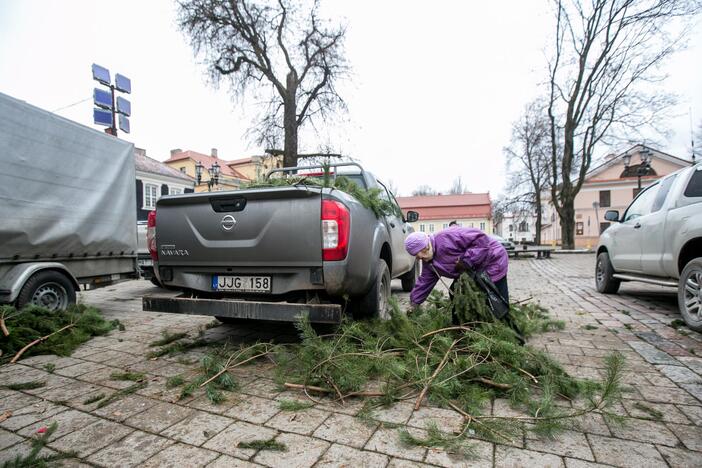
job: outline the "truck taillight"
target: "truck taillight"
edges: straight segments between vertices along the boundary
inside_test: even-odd
[[[348,251],[348,246],[350,226],[350,217],[348,209],[341,202],[326,199],[322,201],[321,221],[322,235],[322,250],[323,260],[328,261],[333,261],[342,260],[346,258]]]
[[[147,220],[147,230],[146,235],[147,245],[151,258],[156,261],[158,260],[158,254],[156,244],[156,211],[154,210],[149,212]]]

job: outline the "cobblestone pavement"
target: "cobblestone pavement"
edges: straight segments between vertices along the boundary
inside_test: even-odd
[[[401,446],[396,429],[369,426],[354,417],[361,405],[352,401],[343,407],[324,401],[298,413],[279,410],[280,399],[301,399],[301,394],[283,391],[274,384],[269,364],[238,368],[234,374],[242,387],[219,406],[211,404],[201,391],[186,400],[176,401],[179,390],[166,388],[168,377],[194,372],[202,351],[171,357],[148,359],[149,343],[160,338],[163,331],[186,332],[193,336],[212,318],[141,312],[141,294],[159,291],[145,281],[134,281],[81,294],[81,301],[101,308],[109,319],[118,318],[127,328],[89,341],[69,357],[36,356],[0,368],[0,385],[40,379],[48,382],[44,388],[19,392],[0,387],[0,416],[10,411],[12,416],[0,422],[0,464],[30,451],[30,440],[39,429],[57,421],[58,427],[43,453],[75,451],[79,457],[63,463],[68,466],[179,466],[237,467],[268,466],[372,466],[385,467],[442,466],[536,466],[565,467],[630,466],[702,466],[702,336],[678,325],[675,292],[651,286],[623,284],[620,296],[603,296],[593,290],[594,255],[557,255],[551,260],[525,259],[511,262],[509,281],[513,301],[532,297],[568,323],[564,331],[547,333],[530,340],[530,345],[546,349],[572,374],[583,377],[600,377],[605,354],[618,349],[628,358],[624,382],[628,387],[616,412],[625,418],[625,426],[613,426],[596,414],[581,420],[580,431],[566,431],[552,441],[526,437],[509,446],[475,440],[477,458],[465,461],[439,449]],[[221,325],[205,331],[207,341],[232,340],[239,342],[273,339],[283,342],[297,340],[293,326],[270,324]],[[375,414],[380,421],[407,424],[413,434],[421,434],[427,421],[434,419],[443,428],[455,427],[462,419],[454,412],[426,406],[415,412],[409,404],[400,404]],[[110,380],[110,374],[127,370],[147,373],[147,386],[102,408],[85,402],[97,394],[110,395],[132,383]],[[287,453],[237,448],[238,442],[272,438],[287,445]],[[504,401],[495,401],[492,412],[509,411]],[[407,295],[397,290],[400,301],[407,302]],[[56,367],[52,374],[45,369],[50,362]]]

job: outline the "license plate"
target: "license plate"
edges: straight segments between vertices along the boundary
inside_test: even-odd
[[[150,259],[139,259],[138,261],[138,265],[141,266],[153,266],[153,261]]]
[[[214,275],[212,279],[212,289],[219,291],[246,292],[252,292],[267,293],[271,292],[271,277],[267,276],[242,276],[220,275]]]

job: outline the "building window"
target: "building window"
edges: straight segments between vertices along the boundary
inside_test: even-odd
[[[447,229],[448,227],[448,223],[443,223],[443,229]]]
[[[186,172],[186,167],[181,167],[179,168],[180,172],[185,174]]]
[[[599,192],[599,206],[602,208],[611,206],[611,191],[609,190],[604,190]]]
[[[513,232],[513,224],[509,224],[508,228],[509,232]]]
[[[480,229],[483,231],[485,231],[485,222],[481,222],[480,225]]]
[[[473,228],[474,228],[474,223],[470,223],[470,227]]]
[[[609,227],[611,223],[609,222],[601,222],[600,225],[600,234],[601,234]]]
[[[169,194],[172,195],[182,194],[183,192],[184,191],[180,188],[175,188],[171,187],[170,189],[169,187]]]
[[[426,229],[424,224],[420,224],[419,228],[420,232],[425,232],[425,228]]]
[[[155,209],[155,205],[158,198],[158,192],[159,186],[154,184],[144,184],[144,209],[148,209],[150,210]]]
[[[435,229],[435,225],[433,223],[429,225],[429,232],[432,232],[433,233]]]
[[[529,229],[528,224],[526,221],[522,221],[519,225],[519,231],[522,232],[528,232]]]
[[[583,235],[584,231],[584,223],[582,222],[576,222],[576,235],[580,235],[579,236]]]

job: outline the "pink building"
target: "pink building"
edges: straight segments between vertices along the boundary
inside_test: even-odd
[[[589,172],[583,185],[575,200],[575,247],[593,247],[597,245],[600,234],[611,224],[603,218],[606,210],[619,210],[621,215],[639,191],[639,179],[641,187],[646,187],[654,181],[681,168],[689,166],[691,162],[643,145],[637,145],[618,155],[612,154],[606,157],[604,162]],[[561,244],[561,229],[558,214],[550,203],[550,193],[542,199],[543,209],[542,244]],[[646,171],[646,160],[650,166]]]

